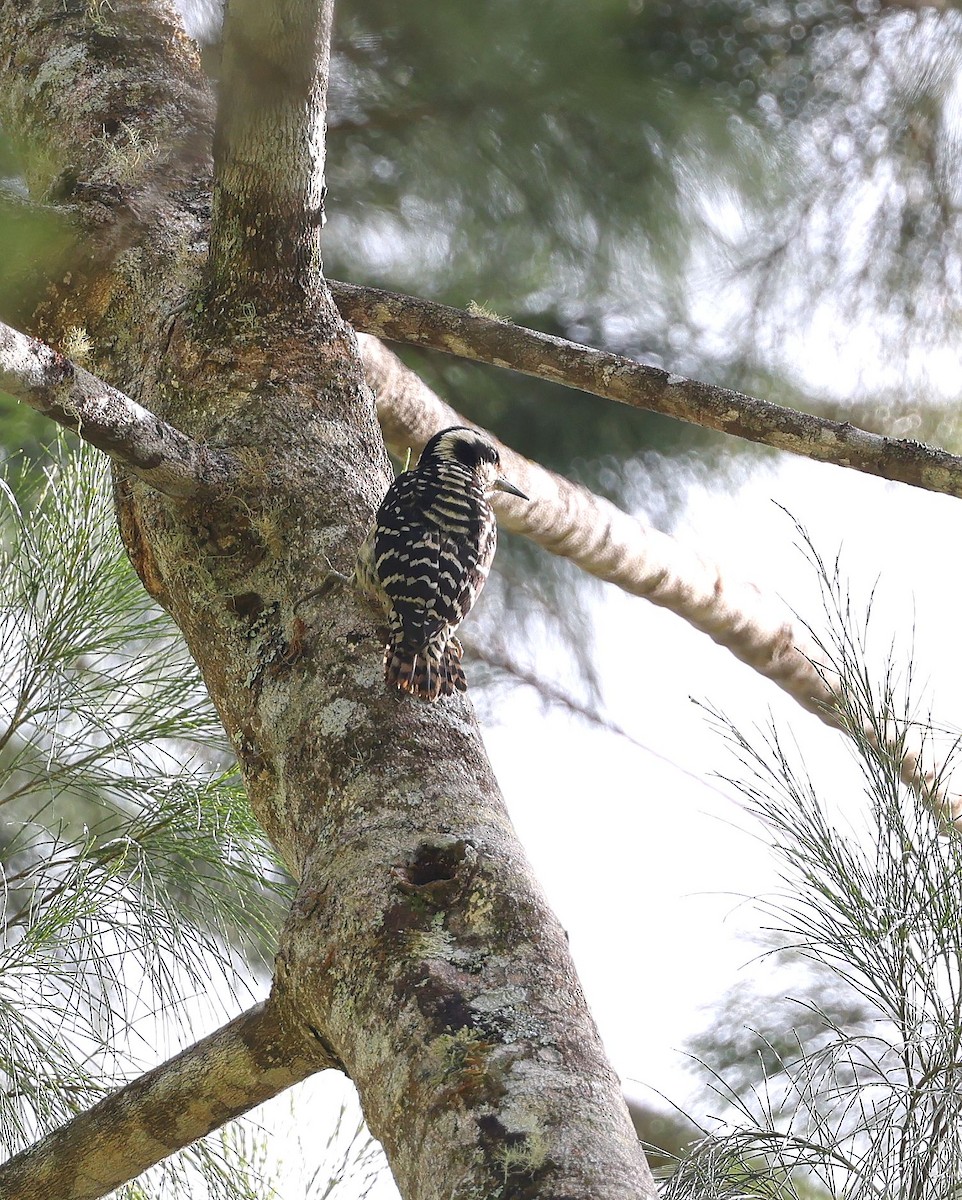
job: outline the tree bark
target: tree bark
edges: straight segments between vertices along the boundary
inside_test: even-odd
[[[280,946],[271,1005],[286,1033],[277,1042],[300,1059],[322,1052],[355,1079],[371,1128],[383,1141],[403,1195],[414,1200],[469,1195],[616,1199],[654,1196],[654,1187],[576,978],[563,933],[547,908],[515,837],[487,762],[469,700],[429,707],[383,689],[378,636],[369,610],[348,588],[327,586],[331,566],[346,575],[390,473],[353,337],[335,311],[318,272],[316,203],[321,175],[324,65],[331,6],[275,0],[275,22],[255,27],[257,5],[240,2],[228,27],[218,140],[218,188],[210,270],[203,279],[197,249],[207,213],[198,156],[179,156],[168,188],[153,162],[168,155],[149,89],[156,82],[163,104],[202,140],[207,111],[195,62],[158,0],[114,0],[103,15],[110,32],[92,28],[89,7],[1,1],[0,39],[18,83],[6,109],[56,154],[86,141],[113,106],[123,104],[126,143],[159,145],[132,180],[119,170],[108,181],[123,218],[104,218],[118,236],[99,238],[75,288],[57,290],[36,322],[52,339],[69,324],[85,327],[99,374],[194,441],[242,464],[239,477],[218,502],[164,495],[124,469],[117,478],[122,531],[147,588],[173,613],[197,661],[240,760],[253,808],[301,887]],[[42,1143],[13,1169],[25,1196],[41,1186],[56,1152]],[[271,169],[278,123],[300,114],[281,160],[304,156],[295,177]],[[40,86],[58,53],[68,62],[75,113],[63,104],[60,89]],[[269,114],[241,102],[236,93],[250,84],[283,94]],[[74,1126],[73,1162],[98,1154],[95,1123]],[[88,186],[72,190],[94,228],[104,196]],[[132,1108],[115,1109],[131,1131],[146,1113],[134,1090]],[[130,1152],[126,1169],[135,1174],[151,1156]],[[196,1086],[210,1098],[215,1083],[202,1072]],[[83,176],[102,169],[77,152]],[[250,81],[244,63],[271,77]]]

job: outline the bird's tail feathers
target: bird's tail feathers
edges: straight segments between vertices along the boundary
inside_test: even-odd
[[[461,664],[462,648],[457,638],[451,638],[441,647],[429,643],[424,648],[414,649],[399,636],[390,640],[385,650],[385,679],[387,686],[397,688],[425,701],[433,702],[440,696],[451,696],[457,691],[466,692],[467,684]]]

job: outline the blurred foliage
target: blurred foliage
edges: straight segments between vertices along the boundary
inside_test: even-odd
[[[0,127],[0,318],[16,325],[27,319],[44,292],[49,281],[68,269],[69,255],[75,244],[68,213],[45,204],[45,198],[30,197],[23,176],[23,164],[11,140]],[[0,442],[8,446],[16,445],[7,431],[5,419],[0,426]],[[7,397],[0,392],[0,406]],[[5,415],[1,406],[0,417]]]
[[[875,2],[713,0],[670,4],[601,0],[467,6],[373,1],[340,7],[330,111],[328,269],[335,274],[463,304],[475,300],[513,320],[746,390],[757,383],[775,399],[787,382],[800,406],[840,407],[853,396],[874,397],[886,367],[889,390],[911,378],[925,401],[929,348],[952,334],[962,306],[962,261],[959,257],[961,14]],[[531,421],[551,389],[510,375],[493,384],[480,370],[441,365],[434,372],[457,382],[454,400],[511,441],[562,466],[650,447],[670,455],[694,446],[732,447],[730,440],[574,397],[558,419]],[[857,330],[865,340],[866,377],[854,388],[798,370],[806,339],[839,348]]]
[[[67,268],[67,255],[74,242],[66,216],[42,206],[34,206],[0,187],[0,251],[3,257],[0,272],[0,315],[9,323],[22,324],[42,296],[48,279],[62,274]]]
[[[20,403],[15,398],[0,390],[0,461],[15,455],[22,455],[29,460],[35,460],[41,456],[45,445],[50,439],[52,428],[49,420]]]

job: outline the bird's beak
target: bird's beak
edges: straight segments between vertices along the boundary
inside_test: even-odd
[[[524,500],[528,500],[530,498],[518,488],[503,477],[498,477],[494,482],[492,486],[494,490],[501,491],[518,497]]]

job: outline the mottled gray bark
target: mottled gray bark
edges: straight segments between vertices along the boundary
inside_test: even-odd
[[[218,124],[218,193],[211,270],[202,276],[207,196],[203,159],[207,107],[195,61],[158,0],[110,0],[94,26],[89,5],[0,0],[0,66],[19,73],[3,117],[79,167],[70,198],[85,228],[107,230],[84,245],[70,283],[54,288],[30,328],[56,341],[67,326],[83,327],[97,373],[193,440],[240,463],[240,476],[218,502],[164,495],[125,469],[118,473],[118,509],[128,550],[148,589],[169,609],[184,633],[236,750],[254,810],[301,886],[281,943],[270,1011],[278,1017],[276,1049],[294,1061],[335,1062],[355,1079],[371,1128],[384,1143],[403,1196],[418,1200],[470,1195],[620,1199],[654,1196],[653,1184],[575,976],[564,937],[534,881],[489,770],[469,700],[431,707],[384,690],[373,614],[348,588],[327,586],[330,565],[346,575],[390,472],[353,336],[337,315],[318,272],[316,199],[321,175],[324,53],[331,4],[259,0],[279,18],[248,33],[258,7],[242,0],[227,31],[224,117]],[[136,1083],[115,1098],[116,1127],[131,1175],[151,1160],[136,1132],[156,1119]],[[88,140],[115,107],[122,109],[126,146],[158,145],[118,172],[92,160]],[[98,1123],[79,1121],[67,1132],[73,1162],[86,1162],[93,1177],[118,1182],[125,1157],[98,1142]],[[43,1184],[57,1151],[42,1143],[14,1169],[23,1194],[58,1200]],[[237,90],[269,84],[244,73],[252,62],[287,98],[267,115],[238,100]],[[216,1072],[193,1072],[200,1135],[219,1102]],[[279,124],[289,135],[280,159],[302,158],[295,176],[273,169]],[[173,1121],[176,1090],[163,1086],[152,1094]],[[264,1078],[266,1092],[292,1081],[283,1071]],[[201,153],[171,155],[166,138]],[[178,1067],[168,1063],[154,1081],[174,1080]],[[157,1159],[173,1147],[159,1138],[150,1144]],[[171,186],[153,162],[167,157]]]
[[[962,497],[962,459],[940,448],[874,434],[849,424],[807,414],[727,389],[694,380],[629,359],[494,319],[408,296],[332,281],[330,287],[340,311],[358,330],[394,341],[419,345],[517,371],[782,450],[933,491]]]

